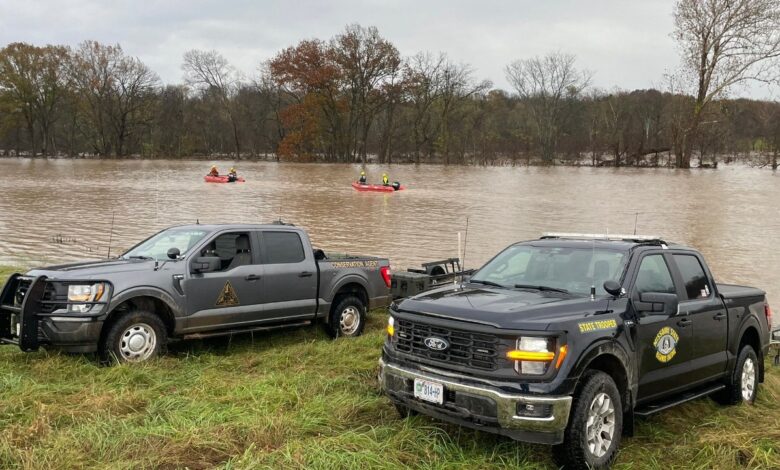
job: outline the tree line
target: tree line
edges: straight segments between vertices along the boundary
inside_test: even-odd
[[[768,82],[778,79],[775,59],[780,55],[780,8],[777,0],[679,0],[675,6],[675,38],[680,46],[683,64],[679,71],[664,77],[664,86],[646,90],[602,90],[591,86],[591,73],[577,65],[575,56],[561,52],[512,61],[504,70],[512,91],[497,89],[489,81],[479,79],[471,66],[453,61],[444,53],[421,52],[406,58],[375,28],[351,24],[333,38],[304,40],[264,61],[252,78],[243,76],[217,51],[190,50],[182,56],[182,84],[163,84],[157,74],[136,57],[126,54],[120,46],[86,41],[75,47],[13,43],[0,49],[0,151],[3,155],[128,156],[178,158],[195,156],[245,158],[267,157],[285,161],[363,162],[368,161],[461,164],[575,164],[691,167],[693,161],[705,167],[723,159],[744,159],[776,168],[780,141],[780,106],[779,102],[728,98],[728,91],[751,78]]]

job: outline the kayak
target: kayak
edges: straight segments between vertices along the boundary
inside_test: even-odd
[[[204,178],[205,182],[210,183],[230,183],[228,176],[225,175],[221,176],[214,176],[206,175]],[[235,182],[245,182],[245,178],[239,176]]]
[[[390,193],[406,189],[402,184],[397,191],[392,186],[376,185],[365,184],[361,184],[357,182],[353,182],[352,185],[353,188],[358,191],[377,192],[390,192]]]

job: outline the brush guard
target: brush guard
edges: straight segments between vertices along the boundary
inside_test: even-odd
[[[770,355],[774,355],[773,360],[773,365],[780,368],[780,328],[770,333],[770,344],[769,342],[770,350]]]
[[[22,294],[23,298],[20,305],[18,296],[20,284],[31,279],[18,273],[11,275],[0,293],[0,344],[17,344],[22,351],[29,352],[36,351],[44,340],[39,334],[39,323],[42,318],[61,317],[95,320],[105,314],[105,309],[101,309],[97,312],[86,312],[46,313],[46,307],[61,307],[67,309],[71,305],[107,305],[113,292],[113,285],[107,281],[78,279],[70,280],[52,280],[44,276],[39,276],[32,279],[27,291]],[[107,289],[103,300],[90,302],[79,302],[66,300],[50,299],[45,298],[48,285],[96,284],[94,283],[106,283]]]

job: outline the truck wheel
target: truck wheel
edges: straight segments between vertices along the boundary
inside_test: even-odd
[[[753,347],[749,345],[745,345],[741,349],[736,362],[735,368],[725,389],[714,396],[717,402],[727,405],[734,405],[744,402],[752,404],[755,400],[759,383],[758,381],[759,363]]]
[[[112,322],[103,336],[99,349],[101,361],[105,363],[116,362],[120,363],[137,362],[143,362],[165,352],[167,344],[167,332],[164,324],[157,315],[143,310],[134,310],[123,314]]]
[[[339,299],[335,306],[332,310],[328,326],[328,332],[334,339],[340,336],[355,337],[361,335],[365,325],[365,316],[366,308],[361,300],[355,296],[346,296]]]
[[[613,379],[605,373],[598,371],[589,371],[584,376],[578,391],[575,395],[569,424],[565,431],[563,444],[558,446],[554,450],[556,458],[568,469],[593,469],[608,468],[614,459],[621,439],[623,419],[621,397]]]

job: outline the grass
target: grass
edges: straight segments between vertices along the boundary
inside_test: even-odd
[[[384,314],[373,311],[364,337],[332,341],[317,327],[217,340],[177,343],[165,357],[140,366],[100,367],[94,357],[42,351],[25,355],[13,346],[0,346],[0,469],[132,468],[396,468],[403,467],[443,469],[555,468],[548,447],[520,444],[507,439],[448,425],[422,416],[402,421],[376,387],[377,361],[383,338]],[[624,440],[615,468],[694,469],[780,468],[780,369],[767,366],[768,374],[755,405],[724,408],[705,398],[640,421],[635,437]],[[0,279],[9,272],[0,268]]]

